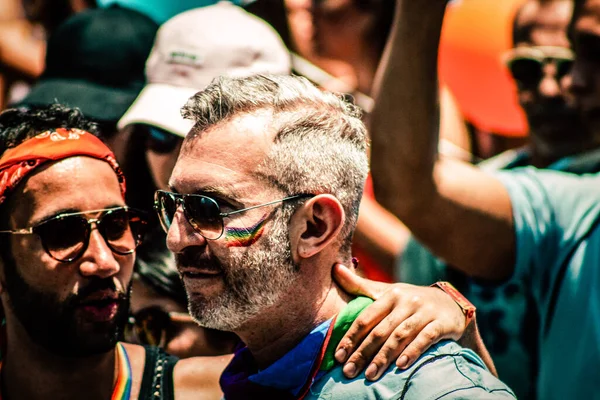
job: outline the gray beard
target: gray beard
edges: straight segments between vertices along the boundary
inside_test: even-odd
[[[227,264],[223,264],[225,289],[223,293],[209,298],[197,293],[188,296],[188,307],[190,314],[199,325],[208,328],[234,332],[262,311],[279,303],[295,282],[298,275],[299,267],[293,262],[289,237],[289,221],[291,214],[291,209],[286,212],[281,209],[276,212],[272,226],[259,242],[249,247],[246,252],[233,255]]]

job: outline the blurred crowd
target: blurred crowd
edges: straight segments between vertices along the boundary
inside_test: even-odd
[[[355,210],[357,217],[350,253],[359,275],[371,280],[425,286],[449,281],[469,305],[457,302],[469,325],[474,308],[478,330],[500,379],[520,399],[600,398],[600,279],[600,199],[596,174],[600,172],[599,112],[600,96],[600,0],[261,0],[0,0],[0,107],[1,173],[7,156],[28,132],[70,128],[96,132],[112,153],[127,184],[125,203],[145,216],[144,232],[136,245],[130,298],[121,341],[157,347],[178,358],[217,357],[239,351],[244,334],[216,323],[197,324],[203,312],[193,309],[191,289],[184,279],[190,265],[207,263],[185,250],[183,228],[174,234],[179,206],[199,234],[212,241],[205,229],[194,225],[193,216],[209,206],[186,200],[187,194],[210,196],[211,190],[188,193],[186,180],[202,169],[192,151],[196,131],[213,131],[239,107],[251,109],[253,86],[222,83],[219,100],[212,99],[216,77],[247,78],[266,75],[284,87],[277,77],[299,75],[323,90],[337,93],[360,109],[368,139],[369,172],[358,204],[343,210],[349,219]],[[266,392],[229,385],[239,371],[229,368],[220,380],[226,398],[265,398]],[[45,251],[55,260],[66,264],[86,253],[87,244],[72,260],[63,258],[44,236],[68,235],[56,226],[49,233],[39,229]],[[31,310],[45,298],[24,283],[15,310]],[[225,164],[213,166],[216,177],[225,166],[236,165],[235,152],[245,149],[242,141],[223,151]],[[261,238],[264,220],[238,234],[250,246]],[[15,233],[15,213],[9,215],[0,207],[0,233]],[[206,373],[189,366],[189,374],[173,384],[183,392],[196,390],[185,381]],[[101,230],[112,252],[121,255],[102,226],[110,213],[84,225]],[[217,207],[233,209],[231,213],[216,212],[222,223],[229,214],[250,209],[217,201]],[[488,378],[477,376],[488,395],[501,392]],[[279,276],[264,266],[265,285],[278,285]],[[42,128],[26,124],[29,113],[43,116]],[[216,369],[214,382],[229,360],[215,358]],[[206,105],[222,100],[224,117]],[[397,339],[395,359],[409,344]],[[171,360],[162,352],[156,354],[158,366]],[[11,389],[2,373],[1,393]],[[299,88],[275,95],[277,102]],[[313,122],[330,127],[315,112]],[[4,258],[9,237],[1,236]],[[299,190],[283,200],[313,192]],[[453,377],[439,371],[438,382]],[[218,238],[236,228],[222,227]],[[466,393],[464,398],[495,398]],[[102,175],[88,177],[102,186]],[[303,162],[318,162],[291,152]],[[52,128],[46,121],[65,119]],[[347,169],[357,180],[361,170]],[[291,398],[304,398],[302,387]],[[279,159],[278,169],[286,170],[287,164]],[[82,211],[71,205],[62,212]],[[318,149],[322,158],[334,153]],[[209,87],[205,98],[195,94]],[[253,84],[267,88],[271,81]],[[230,279],[251,279],[241,274]]]

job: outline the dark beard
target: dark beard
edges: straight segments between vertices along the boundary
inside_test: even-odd
[[[117,342],[121,337],[128,318],[130,285],[126,293],[120,293],[117,301],[118,309],[115,317],[108,322],[84,323],[76,318],[76,310],[84,298],[99,290],[106,289],[116,289],[111,279],[94,278],[75,295],[70,295],[65,301],[60,301],[54,294],[43,292],[30,286],[19,273],[13,258],[4,254],[3,258],[5,267],[6,289],[9,296],[9,303],[15,315],[33,341],[48,351],[59,356],[72,357],[85,357],[105,353],[113,349]]]

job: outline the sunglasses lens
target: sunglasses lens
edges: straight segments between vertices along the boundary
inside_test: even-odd
[[[197,195],[184,197],[184,210],[187,218],[192,226],[203,235],[206,239],[216,239],[221,236],[223,229],[223,222],[218,204],[212,199],[208,197]]]
[[[41,224],[36,227],[36,233],[39,235],[46,250],[51,256],[57,260],[68,262],[73,260],[78,257],[84,248],[89,236],[89,227],[86,220],[80,216],[68,216],[61,218],[54,219]]]
[[[115,253],[124,255],[132,253],[141,242],[144,234],[146,222],[139,214],[132,210],[120,209],[109,212],[102,217],[100,225],[104,237],[111,248]]]
[[[557,79],[559,80],[561,79],[570,73],[573,64],[573,60],[568,59],[570,60],[564,59],[566,60],[557,60],[556,64],[557,72]]]
[[[176,135],[158,128],[148,126],[148,137],[146,143],[147,148],[151,151],[158,154],[165,154],[173,152],[178,146],[182,143],[183,139]]]
[[[157,191],[155,195],[155,201],[154,208],[157,213],[162,227],[165,232],[168,232],[172,222],[174,216],[177,209],[177,203],[175,197],[171,194],[167,192],[161,191]]]
[[[171,321],[168,313],[159,307],[154,306],[145,308],[139,311],[130,317],[130,321],[125,330],[125,338],[127,342],[144,345],[150,345],[164,348],[168,341],[169,332],[171,329]]]
[[[511,61],[508,66],[513,77],[521,86],[530,87],[538,84],[542,76],[542,65],[538,60],[527,58],[518,58]]]

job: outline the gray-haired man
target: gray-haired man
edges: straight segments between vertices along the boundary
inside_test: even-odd
[[[381,398],[422,398],[435,396],[481,398],[515,398],[510,390],[487,371],[478,356],[452,342],[445,341],[433,347],[409,369],[401,370],[394,366],[378,373],[383,378],[366,386],[364,374],[352,379],[345,378],[332,356],[338,339],[370,301],[363,298],[351,299],[331,280],[331,268],[336,262],[349,263],[351,241],[368,166],[366,152],[366,132],[356,109],[333,95],[319,90],[303,79],[294,77],[257,76],[243,79],[222,78],[192,98],[184,108],[185,115],[196,123],[185,140],[170,180],[171,192],[159,191],[156,198],[164,227],[168,229],[167,244],[174,253],[188,294],[191,314],[202,326],[236,332],[247,346],[239,349],[220,380],[226,398],[297,398],[327,396],[332,399],[374,396]],[[441,296],[446,296],[441,290],[430,288]]]

